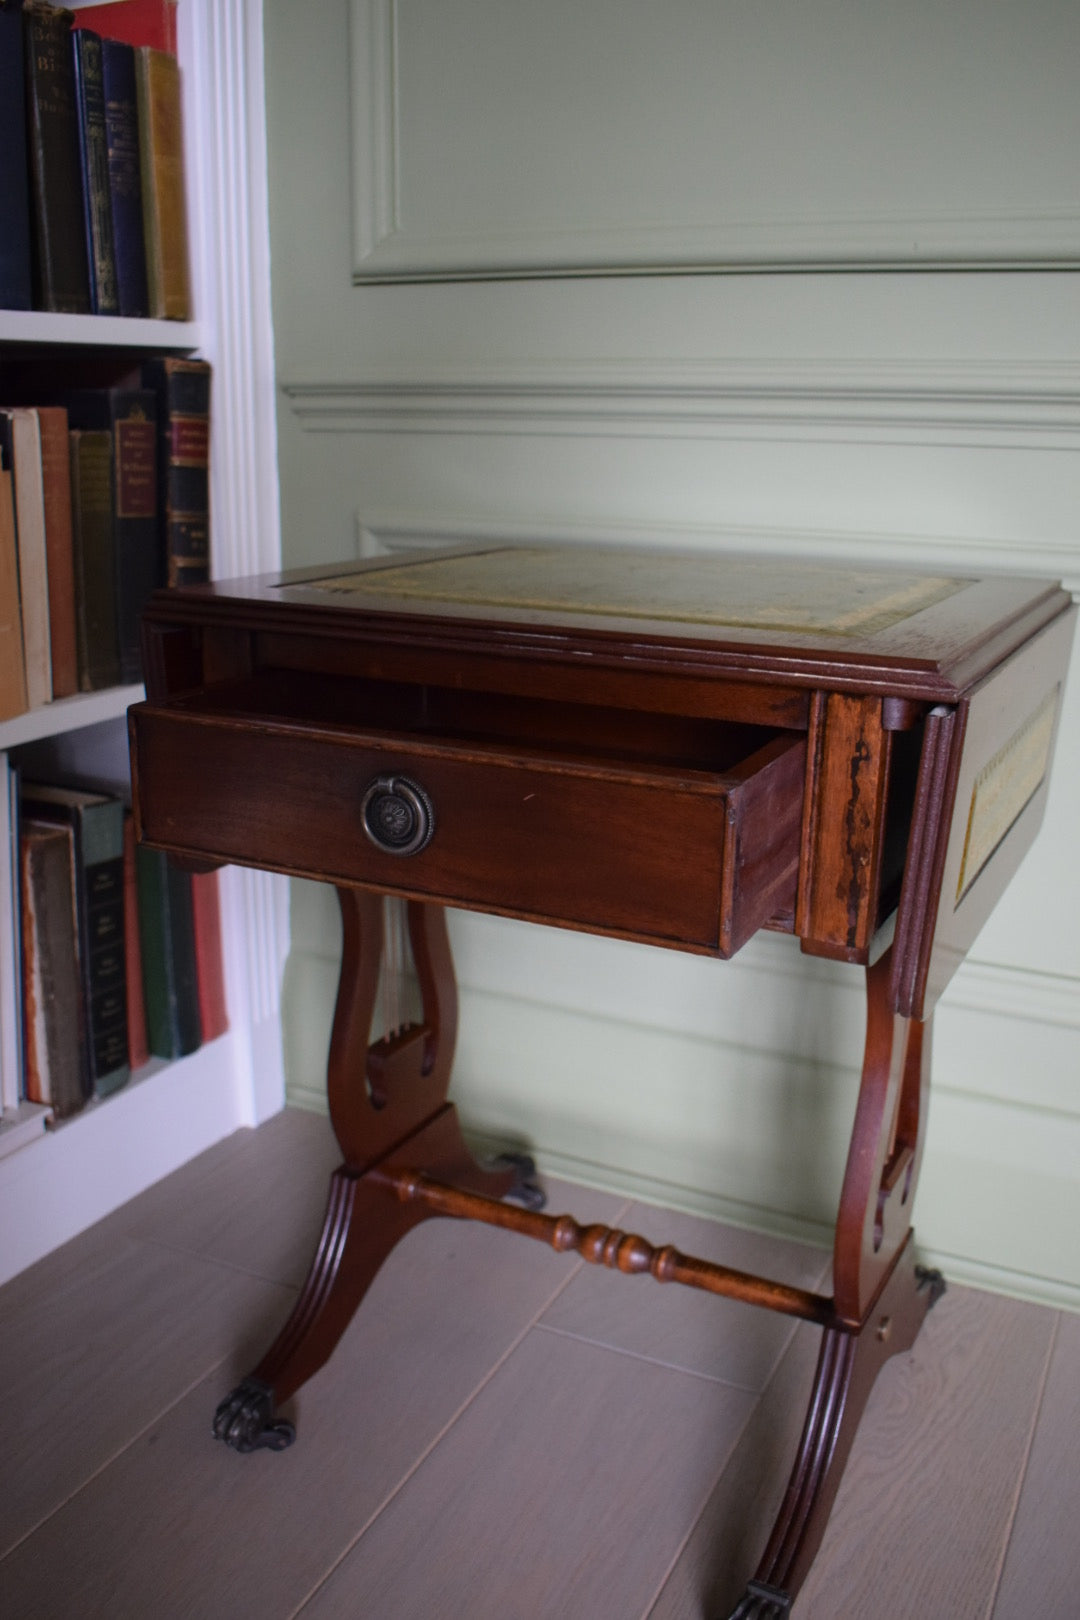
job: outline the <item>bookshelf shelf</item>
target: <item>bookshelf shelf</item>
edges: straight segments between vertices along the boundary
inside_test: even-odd
[[[0,345],[74,347],[92,350],[126,348],[139,351],[189,353],[203,346],[199,323],[131,318],[102,315],[80,315],[0,309]]]
[[[50,1110],[46,1106],[22,1100],[17,1106],[0,1110],[0,1161],[15,1150],[41,1139]]]
[[[143,700],[144,687],[136,683],[64,698],[0,723],[0,752],[46,737],[64,734],[123,716],[130,705]]]

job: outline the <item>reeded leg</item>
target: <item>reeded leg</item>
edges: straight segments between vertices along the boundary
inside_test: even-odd
[[[915,1266],[910,1218],[921,1157],[929,1071],[930,1026],[894,1014],[889,1007],[889,954],[867,971],[868,1017],[863,1072],[836,1229],[834,1256],[834,1302],[839,1324],[825,1329],[802,1437],[784,1501],[761,1562],[730,1620],[777,1620],[788,1613],[821,1542],[859,1422],[878,1372],[890,1357],[912,1347],[927,1311],[945,1289],[942,1278]]]
[[[876,1377],[887,1359],[912,1347],[926,1313],[945,1288],[940,1276],[915,1266],[909,1241],[865,1327],[860,1332],[837,1327],[824,1330],[814,1382],[800,1444],[781,1509],[758,1569],[730,1620],[777,1620],[787,1615],[820,1546],[855,1435]]]
[[[238,1451],[289,1445],[294,1431],[274,1411],[327,1361],[384,1261],[406,1232],[433,1213],[421,1205],[403,1203],[373,1171],[393,1153],[407,1147],[410,1161],[451,1184],[497,1199],[520,1190],[532,1180],[518,1164],[485,1171],[470,1155],[446,1096],[456,1031],[456,989],[442,908],[409,903],[410,936],[423,1004],[423,1021],[369,1045],[383,940],[382,897],[344,888],[339,891],[344,929],[342,969],[328,1065],[330,1116],[346,1162],[332,1175],[327,1211],[312,1267],[288,1322],[258,1366],[216,1409],[214,1434]]]

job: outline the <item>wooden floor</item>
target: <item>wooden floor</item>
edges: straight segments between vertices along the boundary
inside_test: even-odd
[[[754,1560],[801,1422],[817,1331],[732,1303],[595,1270],[495,1229],[430,1220],[393,1254],[331,1363],[293,1403],[299,1439],[289,1452],[239,1457],[210,1438],[212,1408],[271,1339],[304,1275],[335,1153],[325,1120],[290,1111],[254,1132],[240,1132],[0,1290],[0,1362],[6,1418],[0,1457],[0,1614],[10,1620],[285,1620],[709,1620],[723,1615]],[[1076,1620],[1080,1606],[1080,1319],[954,1287],[932,1313],[914,1352],[889,1364],[873,1396],[821,1556],[793,1614],[803,1620]],[[821,1253],[555,1183],[549,1208],[618,1224],[718,1260],[816,1286],[825,1270]]]

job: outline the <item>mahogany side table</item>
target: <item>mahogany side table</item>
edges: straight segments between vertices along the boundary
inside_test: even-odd
[[[140,839],[195,864],[239,862],[335,884],[344,922],[344,955],[328,1065],[329,1111],[342,1153],[312,1269],[291,1316],[261,1362],[217,1410],[214,1433],[238,1451],[289,1444],[293,1431],[275,1409],[328,1359],[383,1260],[409,1228],[433,1215],[488,1221],[618,1270],[707,1290],[820,1324],[823,1340],[799,1450],[778,1520],[735,1617],[786,1615],[818,1548],[861,1413],[880,1366],[910,1346],[944,1282],[915,1263],[911,1219],[924,1135],[933,1007],[1035,836],[1043,814],[1076,610],[1062,589],[1038,580],[963,577],[609,548],[487,545],[175,590],[154,597],[143,622],[148,699],[129,713],[136,823]],[[615,1230],[545,1213],[528,1160],[483,1167],[470,1156],[447,1094],[456,1028],[456,994],[443,908],[449,904],[729,958],[761,927],[797,935],[803,950],[862,967],[868,996],[865,1060],[836,1226],[831,1296],[727,1269]],[[382,895],[404,900],[423,1015],[394,1034],[370,1040],[384,942]]]

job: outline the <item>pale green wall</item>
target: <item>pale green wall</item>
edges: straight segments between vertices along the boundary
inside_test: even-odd
[[[1080,579],[1075,516],[1080,507],[1080,295],[1072,272],[705,275],[362,286],[353,285],[350,60],[348,0],[266,0],[271,235],[284,559],[290,565],[355,555],[360,543],[391,546],[451,534],[551,532],[576,539],[611,536],[917,560],[968,568],[1011,567]],[[791,940],[758,939],[730,966],[484,918],[453,917],[464,1016],[453,1093],[476,1132],[528,1141],[549,1167],[770,1226],[822,1232],[832,1219],[861,1053],[859,977],[802,958]],[[1080,950],[1080,879],[1073,847],[1080,802],[1080,730],[1074,681],[1063,725],[1062,757],[1043,836],[948,996],[937,1025],[937,1083],[916,1224],[923,1244],[956,1274],[1043,1296],[1080,1302]],[[297,883],[284,1005],[290,1095],[318,1104],[339,952],[336,907],[330,892]]]

